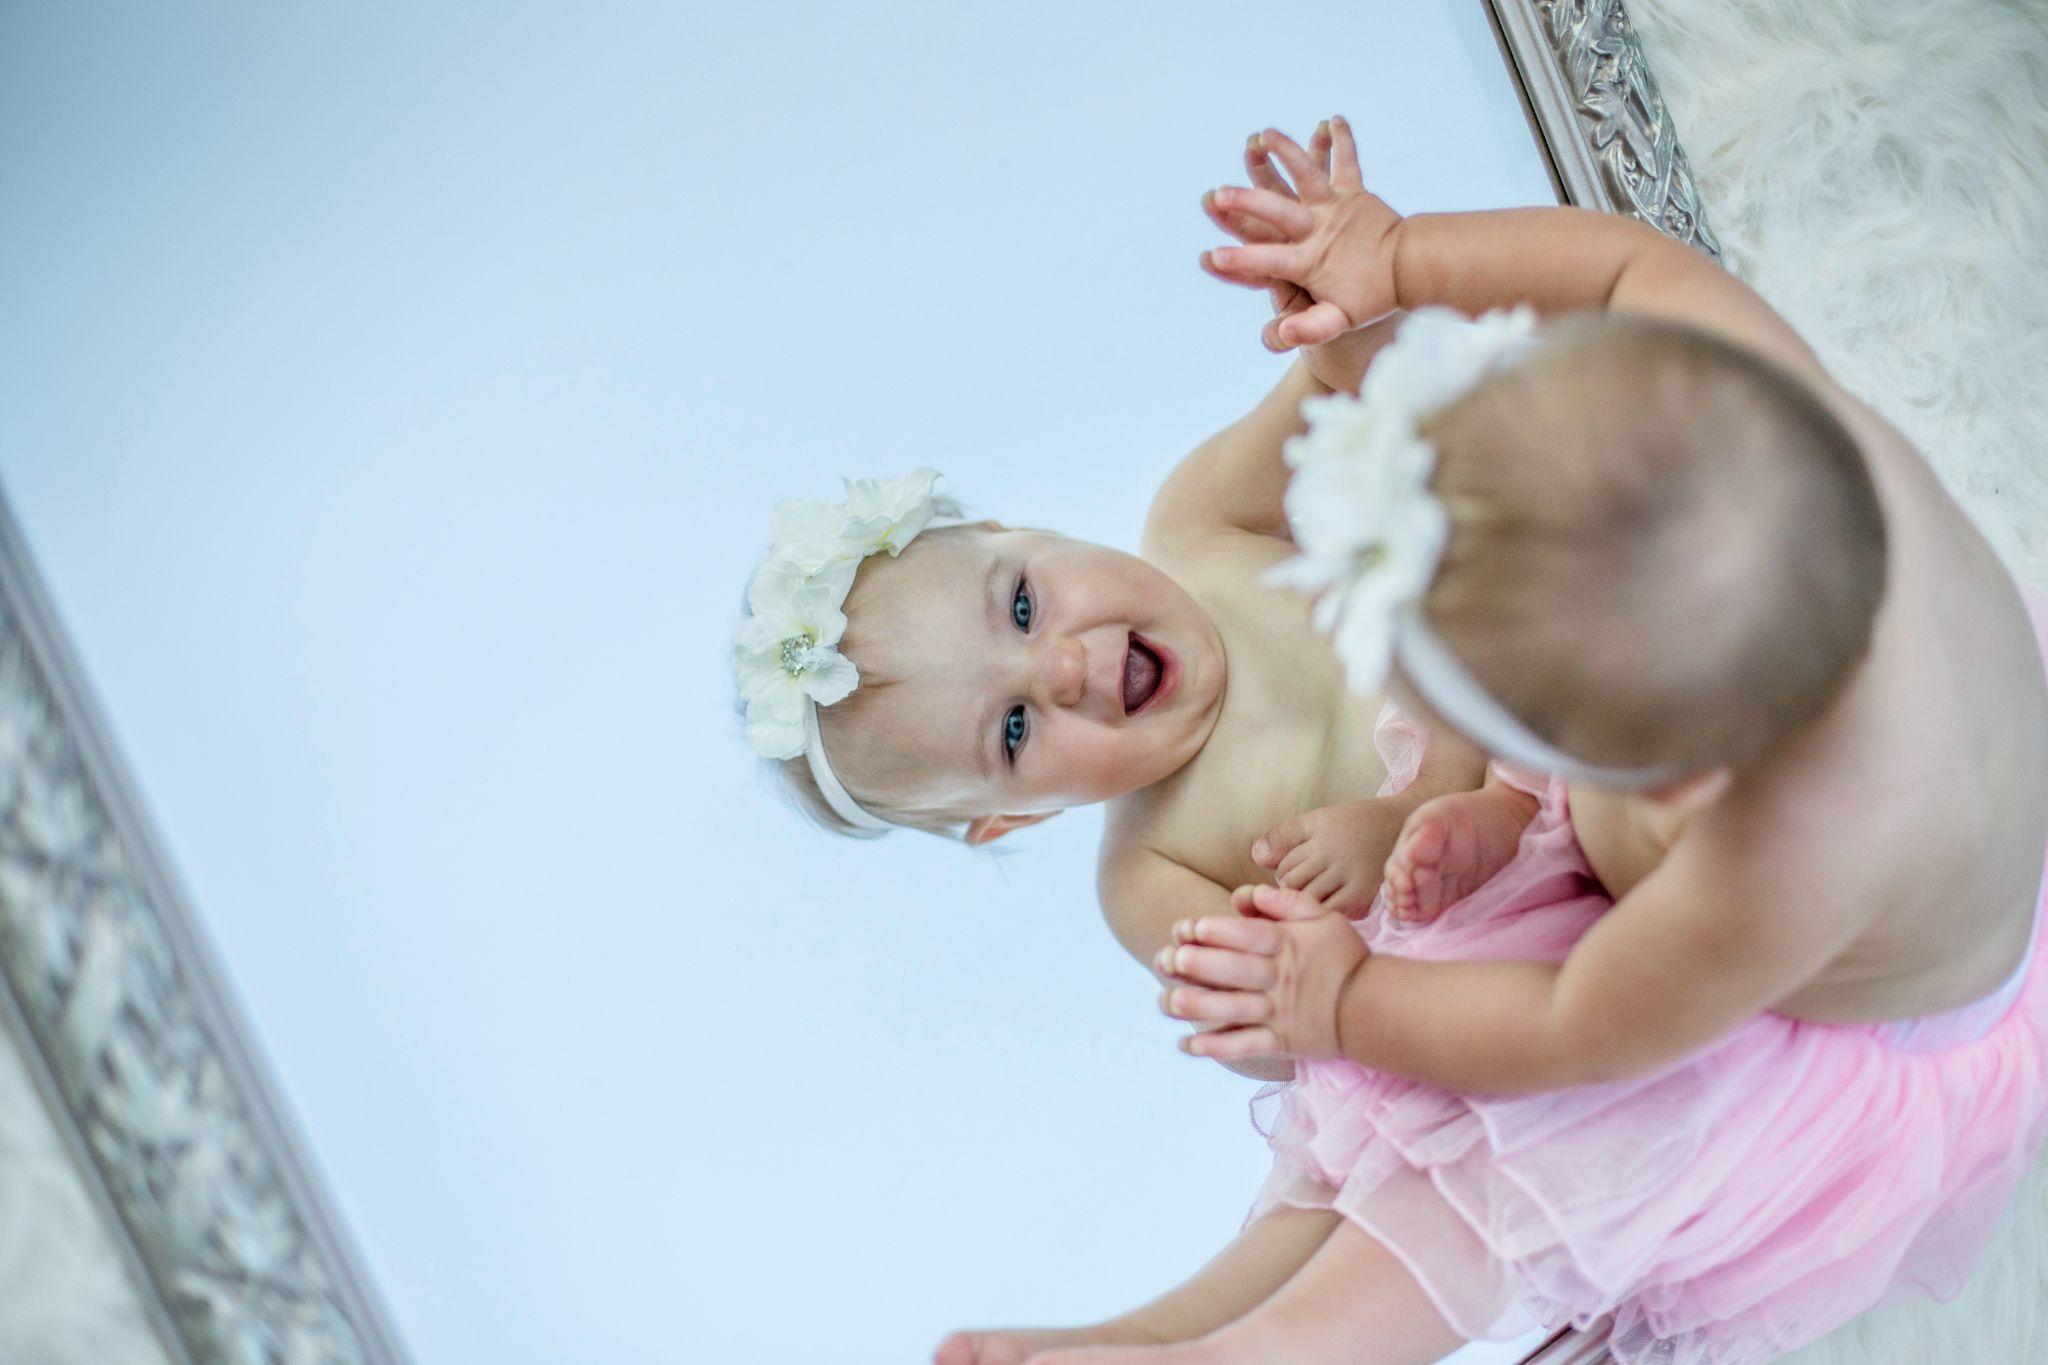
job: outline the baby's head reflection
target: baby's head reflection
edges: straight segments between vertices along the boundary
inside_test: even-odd
[[[1221,640],[1206,611],[1171,576],[1136,556],[1049,532],[982,523],[928,529],[895,557],[876,553],[863,561],[843,607],[848,622],[838,648],[859,672],[859,684],[844,700],[818,708],[818,726],[832,773],[862,809],[893,823],[984,843],[1072,806],[1104,801],[1148,787],[1178,772],[1200,751],[1221,710],[1225,668]],[[847,827],[824,796],[806,754],[779,761],[801,806],[828,829]]]

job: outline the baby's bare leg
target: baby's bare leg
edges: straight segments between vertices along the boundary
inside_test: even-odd
[[[1429,1365],[1456,1350],[1465,1341],[1444,1322],[1412,1276],[1384,1245],[1347,1221],[1332,1231],[1307,1265],[1265,1301],[1235,1321],[1198,1340],[1153,1347],[1110,1347],[1052,1351],[1032,1358],[1032,1365],[1297,1365]]]
[[[1057,1347],[1181,1342],[1204,1336],[1248,1312],[1287,1281],[1311,1259],[1340,1219],[1328,1210],[1278,1208],[1260,1217],[1186,1282],[1138,1308],[1096,1326],[1064,1329],[1012,1329],[953,1333],[938,1347],[934,1365],[1021,1365],[1036,1354]]]

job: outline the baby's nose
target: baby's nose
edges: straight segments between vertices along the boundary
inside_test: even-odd
[[[1047,640],[1041,645],[1037,665],[1037,681],[1041,694],[1041,705],[1063,708],[1076,706],[1085,695],[1086,675],[1086,654],[1080,642],[1070,637],[1055,637]]]

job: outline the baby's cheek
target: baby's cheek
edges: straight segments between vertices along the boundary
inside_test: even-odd
[[[1149,750],[1123,742],[1123,736],[1112,736],[1111,741],[1099,746],[1095,759],[1095,773],[1098,787],[1106,796],[1123,794],[1155,780],[1159,774],[1148,772],[1148,763],[1154,759]]]
[[[1130,786],[1130,766],[1117,744],[1105,742],[1103,736],[1084,736],[1068,747],[1066,767],[1075,798],[1082,801],[1096,801],[1120,794]]]

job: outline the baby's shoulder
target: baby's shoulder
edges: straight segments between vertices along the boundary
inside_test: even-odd
[[[1156,505],[1146,521],[1140,539],[1140,556],[1186,586],[1225,587],[1259,573],[1295,553],[1292,541],[1283,536],[1179,516]]]

